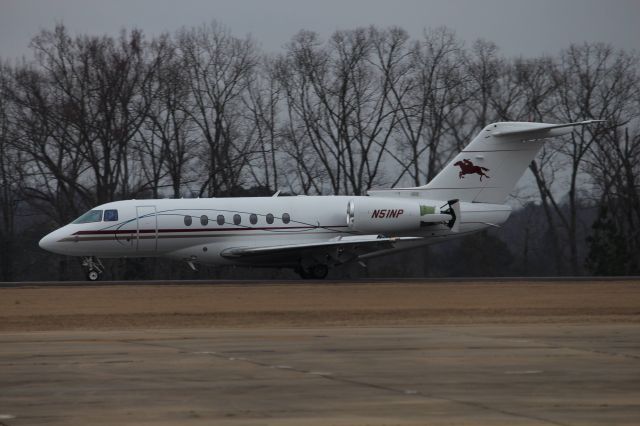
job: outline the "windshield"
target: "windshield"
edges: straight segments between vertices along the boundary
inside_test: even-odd
[[[71,223],[76,224],[78,224],[96,222],[100,222],[102,219],[102,210],[91,210],[84,214],[74,221]]]

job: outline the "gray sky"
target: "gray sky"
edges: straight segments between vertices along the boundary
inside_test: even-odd
[[[40,29],[53,27],[56,22],[63,22],[73,33],[116,34],[123,28],[139,27],[149,36],[166,31],[172,32],[183,26],[195,26],[215,19],[230,28],[235,35],[252,34],[267,52],[277,52],[300,28],[318,31],[326,39],[335,29],[347,29],[374,24],[380,26],[398,25],[406,29],[414,37],[419,36],[424,27],[448,26],[456,31],[459,37],[469,43],[479,37],[496,42],[505,54],[531,56],[547,53],[554,54],[572,42],[595,41],[608,42],[619,48],[639,50],[640,44],[640,0],[445,0],[441,1],[411,0],[159,0],[0,0],[0,58],[7,59],[29,54],[28,45],[30,40]]]

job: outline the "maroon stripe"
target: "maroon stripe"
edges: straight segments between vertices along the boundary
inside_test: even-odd
[[[233,231],[264,230],[278,230],[301,229],[332,228],[338,228],[349,227],[346,225],[339,225],[335,226],[300,226],[278,227],[253,227],[231,228],[216,228],[182,229],[158,229],[157,233],[171,233],[194,232],[210,232]],[[135,230],[105,230],[83,231],[78,231],[72,235],[80,235],[125,234],[148,233],[156,233],[156,229],[143,229],[139,230],[133,229]]]

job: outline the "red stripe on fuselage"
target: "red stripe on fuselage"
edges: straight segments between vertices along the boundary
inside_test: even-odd
[[[116,230],[100,230],[78,231],[71,235],[93,235],[116,234],[148,233],[171,233],[194,232],[209,232],[232,231],[266,230],[278,230],[301,229],[335,228],[343,228],[348,226],[346,225],[339,225],[335,226],[300,226],[278,227],[251,227],[229,228],[224,228],[174,229],[158,229],[157,231],[154,229],[148,229]]]

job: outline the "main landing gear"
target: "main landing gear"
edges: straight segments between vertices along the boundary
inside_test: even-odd
[[[325,264],[318,263],[318,264],[313,265],[305,268],[301,266],[296,269],[296,272],[304,279],[323,279],[328,275],[329,267]]]
[[[104,271],[104,267],[101,261],[97,258],[93,256],[86,256],[88,257],[83,257],[82,262],[82,266],[87,269],[86,276],[87,280],[92,281],[96,281],[100,279],[100,277]]]

